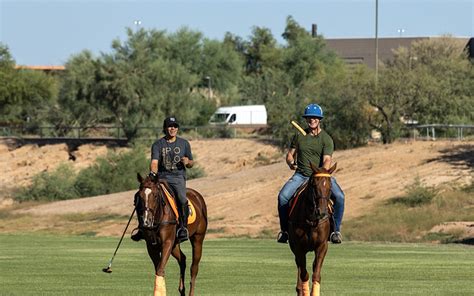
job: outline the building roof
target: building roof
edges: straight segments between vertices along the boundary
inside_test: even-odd
[[[375,38],[353,38],[351,39],[327,39],[325,40],[328,47],[333,50],[344,60],[349,64],[366,64],[368,67],[375,68]],[[392,59],[394,55],[393,51],[401,46],[410,49],[412,43],[419,40],[439,38],[440,37],[401,37],[399,38],[378,38],[378,51],[379,61],[384,61]],[[473,38],[463,37],[455,38],[465,43],[468,48],[473,41]],[[471,58],[474,57],[473,48],[470,48],[470,54]]]
[[[50,71],[61,71],[65,70],[65,66],[54,66],[36,65],[16,65],[15,68],[17,69],[21,69],[36,70],[49,72]]]

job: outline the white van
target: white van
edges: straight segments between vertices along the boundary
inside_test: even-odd
[[[211,117],[209,121],[210,124],[218,124],[241,125],[267,125],[267,113],[266,109],[264,105],[248,105],[246,106],[237,106],[219,107]]]

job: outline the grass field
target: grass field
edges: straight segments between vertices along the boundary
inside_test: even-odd
[[[101,271],[108,263],[118,242],[117,238],[78,236],[24,235],[2,235],[0,237],[0,295],[152,295],[154,279],[153,269],[143,242],[135,243],[126,237],[113,262],[113,273],[107,275]],[[346,242],[338,246],[331,245],[323,267],[322,295],[474,295],[474,247],[457,245],[393,244],[382,244]],[[287,246],[276,243],[272,240],[232,239],[206,240],[197,283],[197,295],[293,295],[296,277],[296,270],[291,252]],[[167,285],[168,295],[177,295],[177,263],[171,258],[167,270]],[[183,249],[186,254],[190,254],[190,246],[188,242]]]

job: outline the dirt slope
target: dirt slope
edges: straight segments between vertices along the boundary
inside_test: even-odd
[[[208,173],[207,177],[189,181],[187,186],[199,190],[206,198],[210,220],[210,236],[248,235],[252,236],[271,232],[276,233],[278,225],[276,197],[280,188],[292,173],[284,163],[282,154],[273,146],[252,140],[235,139],[231,140],[200,140],[191,142],[197,163]],[[335,175],[346,194],[346,206],[345,219],[350,219],[358,216],[374,207],[380,201],[403,193],[405,186],[411,184],[418,175],[426,185],[436,185],[453,183],[462,184],[472,182],[474,162],[474,142],[450,142],[446,141],[426,142],[402,142],[389,145],[376,145],[344,151],[336,151],[334,157],[338,164],[338,170]],[[62,214],[73,213],[96,213],[130,215],[132,208],[132,201],[134,190],[110,195],[31,206],[14,211],[36,217],[37,229],[42,229],[40,223],[50,223],[59,210]],[[94,229],[100,235],[120,235],[124,224],[105,224],[95,224]]]

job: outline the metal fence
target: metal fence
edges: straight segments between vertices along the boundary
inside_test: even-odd
[[[8,126],[0,126],[0,136],[21,139],[22,142],[34,142],[42,141],[51,143],[60,142],[75,142],[79,143],[94,142],[107,142],[124,144],[128,142],[123,127],[112,125],[88,126],[36,126],[20,125],[14,126],[10,125]],[[269,127],[265,125],[207,125],[205,126],[181,126],[180,129],[182,135],[189,139],[210,138],[239,138],[256,137],[268,140],[274,140],[271,134]],[[474,125],[448,124],[428,124],[424,125],[407,125],[401,135],[402,138],[411,138],[415,140],[435,140],[441,138],[462,140],[474,138]],[[142,126],[137,128],[137,133],[135,139],[139,141],[149,141],[159,138],[163,135],[162,128],[155,126]]]
[[[406,136],[416,139],[418,138],[421,139],[435,140],[438,138],[446,138],[451,139],[464,140],[468,138],[474,137],[474,125],[454,124],[426,124],[424,125],[415,125],[407,127],[406,131],[410,134]]]
[[[113,125],[87,126],[46,126],[10,125],[8,126],[0,126],[0,136],[10,138],[16,138],[28,141],[38,139],[49,140],[55,142],[59,141],[78,140],[90,142],[93,141],[127,141],[126,133],[122,127]],[[231,125],[208,125],[204,126],[180,126],[181,133],[190,139],[205,138],[228,138],[247,137],[252,134],[262,136],[269,135],[268,130],[266,125],[241,125],[237,126]],[[134,139],[141,140],[151,140],[163,136],[162,127],[150,126],[139,126],[136,131],[136,135]]]

